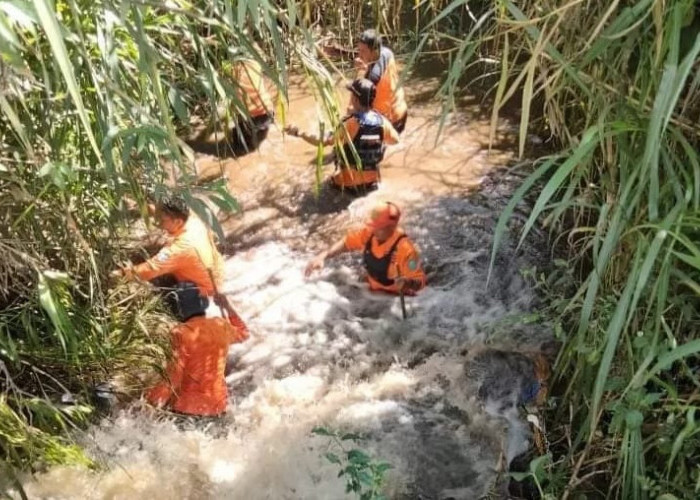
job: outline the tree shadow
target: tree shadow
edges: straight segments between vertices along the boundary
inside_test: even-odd
[[[211,155],[222,159],[239,158],[258,150],[262,142],[267,138],[268,130],[258,131],[254,137],[246,130],[240,129],[235,126],[230,126],[224,130],[216,130],[212,133],[209,128],[204,126],[184,141],[195,153],[205,155]]]
[[[315,215],[323,215],[338,214],[347,209],[353,201],[370,193],[376,189],[372,188],[344,189],[334,186],[330,179],[325,179],[317,186],[303,194],[297,209],[297,213],[302,220],[306,220]]]

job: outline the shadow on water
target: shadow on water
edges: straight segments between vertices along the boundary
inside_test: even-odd
[[[196,153],[202,155],[210,155],[222,159],[233,159],[242,157],[258,150],[260,144],[267,136],[267,131],[259,132],[255,138],[251,138],[245,131],[240,131],[235,127],[229,127],[224,130],[215,130],[213,133],[208,126],[201,125],[194,132],[185,142]]]
[[[315,215],[322,215],[339,214],[344,210],[346,210],[353,201],[368,194],[374,190],[373,188],[363,188],[355,190],[351,189],[341,189],[333,185],[329,178],[319,184],[317,192],[315,188],[310,192],[307,192],[302,196],[297,209],[298,213],[302,221],[306,221],[311,217]]]
[[[323,234],[328,227],[339,224],[347,216],[344,212],[351,204],[364,194],[351,191],[343,191],[336,188],[327,180],[320,183],[318,191],[310,179],[301,190],[298,185],[286,192],[282,191],[277,187],[263,187],[253,207],[248,207],[248,213],[258,213],[261,217],[253,218],[242,225],[239,230],[230,231],[226,238],[220,245],[221,250],[228,254],[250,250],[261,244],[271,241],[281,242],[297,248],[304,248],[309,235]]]

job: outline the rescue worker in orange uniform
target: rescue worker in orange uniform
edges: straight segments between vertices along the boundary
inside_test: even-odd
[[[238,154],[244,154],[256,150],[266,138],[270,127],[274,120],[274,103],[260,64],[255,59],[245,58],[235,62],[232,75],[235,87],[235,96],[233,113],[236,118],[236,124],[232,138],[233,150]]]
[[[372,103],[375,99],[376,89],[374,84],[366,79],[358,79],[346,87],[351,93],[351,98],[355,111],[342,121],[342,126],[337,130],[335,135],[330,135],[322,141],[314,135],[307,134],[292,125],[284,130],[291,135],[299,137],[314,146],[322,142],[324,146],[339,144],[343,150],[335,153],[337,171],[331,179],[335,187],[356,189],[376,187],[381,177],[379,167],[385,153],[386,145],[396,144],[400,138],[387,118],[372,109]]]
[[[225,381],[225,368],[229,345],[235,341],[235,330],[225,318],[207,318],[202,314],[193,316],[174,328],[172,332],[173,359],[168,363],[166,370],[167,378],[148,391],[146,396],[149,402],[156,406],[168,405],[174,412],[199,416],[219,416],[225,412],[227,403],[227,389]]]
[[[176,412],[200,416],[214,416],[222,414],[226,409],[227,391],[224,377],[225,363],[230,343],[247,339],[247,331],[242,323],[240,329],[234,326],[235,322],[222,317],[217,306],[208,307],[214,302],[219,303],[217,290],[221,287],[223,276],[223,258],[216,248],[210,231],[199,218],[190,213],[183,198],[176,196],[162,198],[155,207],[151,205],[148,210],[154,212],[159,224],[173,239],[152,258],[138,265],[117,270],[112,275],[150,280],[169,275],[176,284],[174,297],[170,295],[166,296],[182,323],[172,330],[173,357],[167,367],[168,380],[163,381],[147,392],[147,399],[153,404],[159,406],[167,404]]]
[[[401,213],[397,206],[390,202],[381,202],[373,208],[365,227],[348,232],[344,237],[310,261],[305,270],[307,278],[314,271],[322,269],[327,259],[346,252],[362,252],[370,290],[398,294],[414,295],[426,285],[426,276],[422,268],[418,252],[406,234],[398,226]]]
[[[383,46],[380,35],[373,28],[363,32],[358,42],[357,48],[358,56],[355,60],[355,65],[359,76],[368,79],[376,85],[376,97],[373,104],[373,109],[377,111],[389,119],[397,133],[401,134],[405,129],[408,113],[408,109],[403,90],[399,83],[399,70],[393,52],[387,47]],[[350,115],[355,109],[352,102],[347,110]]]

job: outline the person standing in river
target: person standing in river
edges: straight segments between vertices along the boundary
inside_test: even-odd
[[[381,179],[379,165],[383,158],[387,144],[396,144],[399,140],[397,132],[386,118],[371,108],[376,95],[375,85],[367,79],[357,79],[346,87],[351,92],[351,101],[355,110],[352,115],[344,119],[337,132],[322,140],[314,135],[304,133],[294,126],[285,127],[285,131],[293,136],[299,137],[313,145],[321,143],[325,146],[336,144],[340,146],[335,155],[337,171],[332,178],[333,185],[340,188],[361,189],[373,189]]]
[[[358,77],[366,78],[374,83],[376,87],[376,97],[373,103],[373,109],[387,117],[399,135],[404,131],[408,114],[408,109],[403,90],[399,82],[399,73],[393,52],[387,47],[382,44],[381,36],[373,29],[368,29],[361,34],[357,46],[358,56],[355,60],[355,66],[358,71]],[[352,101],[347,110],[350,115],[357,110]]]
[[[381,202],[374,207],[364,227],[350,231],[341,239],[310,261],[305,270],[305,276],[309,276],[315,271],[323,268],[326,260],[346,252],[363,252],[363,261],[370,290],[395,294],[414,295],[426,285],[426,276],[422,268],[418,252],[409,238],[398,226],[401,213],[397,205],[391,202]]]
[[[274,105],[272,97],[268,89],[262,68],[258,61],[249,57],[245,57],[236,61],[233,66],[232,75],[235,88],[235,97],[233,111],[235,117],[235,127],[232,133],[232,149],[237,154],[244,154],[256,150],[266,138],[270,127],[274,120]],[[235,109],[240,106],[245,109],[246,114],[242,114],[243,109]]]
[[[167,378],[146,393],[149,402],[157,406],[169,405],[176,412],[198,416],[218,416],[226,410],[227,390],[224,377],[225,365],[229,344],[244,340],[248,335],[246,326],[219,293],[223,278],[223,258],[216,248],[211,232],[197,216],[191,214],[185,200],[179,196],[164,196],[154,205],[149,205],[149,212],[154,214],[160,226],[173,240],[145,263],[116,270],[112,273],[114,277],[137,278],[150,281],[168,277],[169,292],[164,299],[181,322],[172,331],[173,356],[167,367]],[[230,316],[228,320],[222,316],[224,312]]]

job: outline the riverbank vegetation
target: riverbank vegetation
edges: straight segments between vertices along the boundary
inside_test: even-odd
[[[550,229],[555,246],[567,252],[568,264],[560,269],[568,273],[573,287],[567,299],[554,301],[552,311],[563,321],[565,346],[556,366],[556,407],[549,414],[555,458],[549,489],[559,499],[577,492],[613,498],[693,498],[700,492],[698,432],[694,417],[697,408],[700,341],[696,339],[700,285],[700,250],[697,245],[700,199],[700,166],[698,152],[700,16],[696,2],[619,2],[591,4],[576,2],[529,2],[517,5],[507,0],[496,7],[488,30],[480,34],[498,55],[500,70],[493,113],[513,95],[521,95],[520,151],[522,155],[528,130],[549,135],[554,153],[535,160],[535,170],[512,199],[511,208],[527,192],[536,200],[521,238],[538,222]],[[501,229],[511,214],[507,209],[501,219]]]

